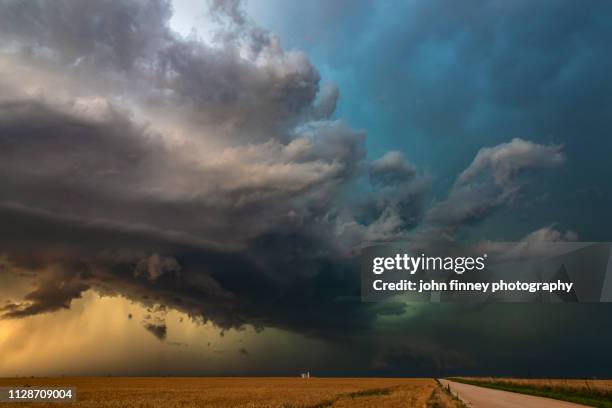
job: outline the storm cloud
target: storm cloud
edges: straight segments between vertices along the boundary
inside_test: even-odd
[[[479,221],[487,217],[492,211],[515,198],[519,192],[529,174],[538,169],[553,168],[562,165],[565,159],[560,146],[550,145],[542,145],[516,138],[510,142],[501,144],[492,148],[482,148],[478,153],[471,164],[459,175],[455,184],[446,199],[436,204],[428,211],[428,220],[450,227],[460,226],[466,223]]]
[[[30,279],[35,287],[22,298],[3,303],[1,317],[14,319],[64,309],[88,290],[125,297],[156,311],[142,325],[158,339],[165,340],[168,329],[163,318],[164,308],[180,310],[199,322],[211,321],[222,330],[250,325],[258,329],[274,327],[309,336],[340,341],[362,341],[381,320],[406,314],[410,307],[402,303],[367,304],[360,301],[358,251],[365,243],[404,240],[418,242],[443,237],[454,238],[464,226],[482,223],[496,211],[514,204],[534,176],[566,166],[565,146],[525,136],[480,145],[475,156],[466,160],[443,199],[430,196],[434,170],[417,166],[406,151],[386,150],[377,156],[367,150],[366,131],[354,129],[336,113],[342,89],[326,81],[304,51],[284,49],[278,36],[254,23],[238,1],[210,1],[214,35],[208,40],[178,34],[168,27],[173,8],[166,1],[5,1],[0,3],[0,223],[0,251],[5,271]],[[395,371],[392,361],[416,365],[424,370],[454,367],[469,361],[466,345],[439,353],[444,339],[435,334],[433,346],[420,343],[372,345],[374,369]],[[446,100],[438,106],[450,115],[442,122],[430,111],[410,110],[406,116],[424,131],[469,133],[463,110],[465,94],[458,93],[457,100]],[[497,89],[490,97],[513,107],[525,98],[517,91]],[[415,83],[410,97],[419,98],[425,87],[443,88],[446,83]],[[411,324],[431,334],[433,327],[426,312]],[[477,60],[479,48],[466,42],[465,58]],[[552,229],[532,235],[545,239],[568,235]],[[416,43],[423,44],[421,35],[414,34]]]
[[[346,189],[360,180],[367,183],[365,134],[329,117],[335,108],[339,90],[331,84],[319,89],[320,74],[300,51],[283,51],[276,36],[248,22],[236,4],[214,2],[211,11],[220,23],[213,43],[178,36],[167,27],[171,7],[163,2],[112,1],[87,5],[77,2],[10,2],[3,3],[3,67],[20,80],[18,87],[10,76],[3,77],[0,123],[2,185],[0,211],[11,232],[1,238],[8,265],[28,269],[39,286],[22,300],[6,305],[4,317],[13,318],[65,308],[90,287],[104,294],[120,294],[149,305],[168,305],[227,329],[249,324],[259,327],[274,326],[319,334],[364,329],[377,314],[400,312],[401,306],[370,307],[359,303],[354,258],[345,258],[358,242],[338,242],[334,237],[339,225],[350,221],[366,231],[387,215],[361,225],[347,208]],[[372,165],[372,176],[384,179],[382,183],[412,183],[414,170],[387,156]],[[295,314],[312,304],[310,319],[295,319]],[[160,338],[159,324],[145,326]],[[387,232],[395,234],[403,226],[402,220]],[[53,285],[37,278],[43,271]],[[27,22],[37,28],[24,31]],[[349,309],[354,318],[345,319]]]

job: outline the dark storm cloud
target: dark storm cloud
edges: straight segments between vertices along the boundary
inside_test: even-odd
[[[428,212],[428,219],[434,223],[443,225],[452,228],[467,223],[479,222],[494,210],[516,197],[525,181],[526,174],[536,169],[556,167],[562,164],[565,160],[560,146],[550,145],[540,145],[520,139],[514,139],[510,142],[501,144],[492,148],[484,148],[480,150],[469,167],[460,174],[454,186],[445,200],[435,204]]]
[[[3,57],[14,66],[36,70],[38,78],[28,79],[42,87],[35,97],[17,88],[2,100],[0,120],[3,179],[0,212],[5,225],[14,232],[2,235],[3,252],[14,269],[27,268],[34,277],[43,271],[55,285],[35,280],[36,288],[22,300],[6,305],[6,318],[65,308],[88,287],[106,294],[120,294],[152,307],[160,304],[177,308],[200,320],[210,320],[224,329],[250,324],[259,327],[273,326],[330,337],[345,329],[365,329],[378,313],[398,313],[400,306],[373,308],[359,304],[355,260],[337,261],[345,247],[332,239],[342,199],[338,190],[356,177],[365,157],[364,135],[339,122],[323,120],[333,112],[339,91],[329,86],[317,97],[319,74],[300,52],[285,53],[273,38],[245,58],[237,52],[243,44],[250,46],[256,28],[230,14],[231,31],[248,25],[238,38],[224,37],[220,47],[177,38],[166,29],[141,33],[151,52],[133,51],[129,63],[97,65],[114,45],[105,34],[114,14],[139,20],[118,22],[138,31],[140,16],[166,9],[163,3],[152,4],[149,12],[142,3],[106,2],[91,7],[84,23],[73,21],[70,27],[60,27],[62,19],[77,18],[83,6],[66,2],[47,14],[45,8],[55,6],[44,2],[28,5],[10,2],[3,5],[14,20],[34,19],[41,28],[25,34],[14,26]],[[184,130],[178,143],[168,135],[166,124],[147,111],[168,105],[179,111]],[[80,90],[58,89],[38,79],[53,76],[66,80],[73,70]],[[86,37],[100,35],[101,50],[90,47],[87,38],[63,38],[85,30]],[[137,87],[120,88],[127,81],[142,79],[158,90],[150,92]],[[213,7],[219,18],[235,8],[226,9],[218,4]],[[160,322],[147,322],[144,326],[159,334]],[[107,76],[107,89],[100,88],[97,73]],[[100,23],[100,30],[86,31],[92,21]],[[308,308],[313,317],[295,319]],[[34,47],[23,58],[23,47]],[[139,43],[126,39],[121,46]],[[37,36],[51,37],[37,43]],[[243,144],[245,133],[252,138]],[[353,319],[344,318],[350,309]]]
[[[527,170],[559,166],[563,160],[560,147],[518,140],[481,150],[445,199],[428,212],[422,206],[431,180],[400,152],[390,152],[369,163],[363,133],[332,119],[340,91],[334,85],[320,89],[320,74],[302,51],[285,51],[276,36],[252,24],[236,2],[213,1],[212,10],[221,26],[212,43],[178,37],[166,27],[171,9],[165,2],[113,1],[92,2],[8,1],[0,3],[1,88],[7,91],[0,96],[0,247],[8,270],[30,276],[36,287],[22,299],[4,305],[3,317],[19,317],[66,308],[88,288],[107,295],[122,295],[153,309],[144,326],[161,341],[167,336],[164,308],[175,308],[200,321],[210,320],[222,329],[251,325],[257,328],[277,327],[307,335],[350,340],[369,331],[381,316],[394,317],[406,311],[405,304],[361,304],[357,252],[364,242],[414,238],[413,229],[424,222],[456,227],[510,202],[520,185],[519,174]],[[394,355],[405,361],[415,360],[415,352],[397,347],[381,352],[381,362]],[[487,194],[471,194],[484,184]],[[481,185],[479,177],[491,176]]]
[[[438,178],[432,190],[441,198],[460,172],[482,146],[493,146],[519,137],[542,144],[562,144],[569,154],[565,168],[536,182],[537,189],[548,191],[549,202],[522,212],[520,223],[497,212],[496,221],[516,227],[507,229],[516,237],[528,230],[559,221],[593,240],[610,240],[612,221],[607,215],[612,196],[607,182],[612,175],[607,156],[612,147],[609,130],[612,125],[612,90],[608,72],[612,71],[612,55],[608,51],[612,30],[608,22],[612,13],[612,5],[604,1],[585,5],[570,0],[533,2],[519,1],[476,0],[461,5],[444,0],[410,2],[394,1],[379,3],[353,1],[349,8],[340,2],[313,1],[305,5],[292,5],[278,0],[273,6],[283,11],[266,20],[294,43],[307,48],[315,61],[321,61],[343,90],[342,112],[354,125],[373,130],[376,139],[368,144],[374,148],[402,148],[416,164],[431,166]]]
[[[451,376],[456,375],[489,376],[493,373],[500,376],[569,377],[608,378],[611,355],[608,345],[612,332],[602,322],[607,321],[610,311],[609,305],[565,304],[432,304],[424,307],[413,318],[393,322],[393,326],[378,327],[377,336],[369,338],[371,359],[370,373],[404,376]],[[580,334],[598,332],[598,337]],[[379,341],[384,333],[386,341]],[[559,358],[560,354],[569,358]]]
[[[52,6],[46,1],[23,2],[11,0],[3,3],[0,18],[0,32],[5,46],[22,47],[29,52],[48,52],[69,64],[85,62],[104,67],[109,66],[121,69],[131,69],[134,64],[155,50],[158,43],[169,39],[165,23],[172,13],[168,3],[163,0],[122,2],[105,0],[93,2],[75,2],[67,0],[54,1]]]
[[[400,237],[405,232],[410,230],[422,221],[424,198],[430,187],[431,177],[427,174],[419,170],[400,151],[390,151],[379,158],[368,163],[366,170],[370,187],[365,201],[357,211],[361,220],[370,226],[366,236],[359,236],[356,240],[385,241]]]
[[[519,137],[543,144],[562,144],[571,157],[564,170],[537,184],[538,188],[548,190],[552,204],[534,208],[522,215],[521,227],[531,229],[562,220],[568,228],[577,229],[595,240],[609,240],[612,222],[607,215],[611,196],[592,193],[575,197],[575,191],[607,185],[612,173],[606,157],[612,148],[609,130],[612,125],[612,85],[607,76],[612,69],[612,55],[608,51],[612,30],[607,22],[612,14],[612,4],[601,2],[586,5],[569,0],[532,2],[526,1],[505,2],[493,0],[471,1],[461,6],[445,0],[390,3],[372,10],[372,5],[356,3],[353,10],[332,21],[319,18],[317,29],[322,37],[329,36],[333,39],[312,47],[340,79],[346,78],[346,84],[359,83],[364,85],[353,90],[353,98],[342,109],[351,114],[351,120],[361,126],[384,127],[378,141],[382,145],[404,146],[416,162],[419,158],[435,168],[443,183],[451,184],[456,175],[482,146],[493,146]],[[309,32],[311,24],[296,24],[297,33]],[[444,196],[443,187],[433,188],[439,196]],[[500,221],[515,225],[509,216]],[[326,5],[321,5],[316,10],[326,10]],[[357,25],[366,29],[353,30]]]
[[[46,279],[35,281],[36,289],[22,301],[13,303],[12,308],[43,312],[52,310],[57,303],[55,297],[41,298],[36,295],[39,290],[57,291],[65,307],[88,286],[106,295],[122,295],[151,307],[161,304],[183,311],[199,321],[211,320],[221,328],[227,329],[249,324],[259,327],[280,327],[314,335],[335,337],[344,331],[365,330],[378,314],[400,313],[403,308],[398,305],[382,305],[374,307],[359,302],[359,285],[356,260],[343,263],[329,257],[308,253],[322,250],[320,242],[302,235],[273,233],[260,237],[247,251],[239,253],[179,245],[146,234],[112,230],[105,232],[96,228],[90,228],[6,211],[2,215],[8,227],[25,225],[25,229],[3,239],[2,244],[9,256],[9,264],[27,269],[34,276],[43,273],[36,268],[54,267],[45,273]],[[48,234],[54,237],[54,247],[49,249]],[[156,254],[151,251],[168,251],[173,256]]]
[[[387,153],[382,157],[374,161],[370,165],[369,171],[370,177],[374,183],[391,184],[408,181],[416,174],[416,170],[415,166],[408,162],[400,151],[393,151]]]
[[[462,372],[468,371],[472,363],[466,356],[449,348],[445,349],[439,349],[429,346],[422,346],[416,345],[411,340],[410,345],[392,344],[387,344],[375,354],[371,368],[375,371],[386,373],[402,373],[403,376],[413,376],[422,375],[419,373],[430,373],[433,375],[443,372],[448,372],[452,370],[458,370]]]
[[[158,324],[148,323],[144,325],[145,329],[147,330],[157,338],[160,340],[165,340],[167,335],[167,326],[164,324]]]
[[[612,10],[607,3],[584,5],[571,1],[541,2],[516,1],[511,3],[496,1],[472,1],[463,8],[443,0],[398,4],[374,17],[386,18],[386,27],[362,33],[376,37],[369,48],[360,49],[369,63],[362,73],[376,79],[368,84],[373,97],[384,95],[386,101],[406,100],[405,104],[393,104],[403,112],[396,118],[420,129],[427,136],[453,136],[480,137],[482,133],[504,128],[503,139],[517,131],[536,131],[542,139],[552,132],[555,137],[575,131],[566,125],[590,119],[603,120],[602,114],[610,105],[609,95],[610,86],[604,78],[611,67],[612,59],[605,51],[607,40],[612,33],[606,21]],[[338,58],[351,58],[346,54],[340,54]],[[495,137],[487,133],[487,140]]]
[[[57,279],[54,275],[52,279],[44,279],[37,288],[24,297],[23,302],[15,303],[10,303],[1,309],[4,313],[1,315],[6,318],[20,318],[43,313],[52,312],[63,309],[68,309],[72,300],[81,297],[81,293],[90,288],[87,285],[78,281]]]

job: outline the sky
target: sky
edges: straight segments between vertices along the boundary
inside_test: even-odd
[[[433,375],[610,376],[612,329],[609,304],[428,304],[404,302],[365,303],[360,300],[359,251],[366,243],[610,241],[612,190],[611,178],[612,64],[612,5],[606,2],[469,0],[387,1],[174,0],[30,1],[6,0],[0,6],[0,375],[296,375],[309,369],[313,375],[429,376]]]

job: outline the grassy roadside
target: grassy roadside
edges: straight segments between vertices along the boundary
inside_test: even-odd
[[[582,387],[573,387],[558,385],[553,385],[542,383],[527,384],[523,383],[512,382],[512,380],[481,379],[463,378],[449,378],[449,380],[462,383],[495,389],[561,400],[590,406],[600,408],[612,408],[612,391],[594,388],[587,386]]]
[[[427,402],[427,408],[466,408],[466,405],[455,395],[448,389],[441,384],[437,378],[435,380],[437,384],[430,396]]]

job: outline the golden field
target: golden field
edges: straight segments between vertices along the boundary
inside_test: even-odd
[[[77,401],[70,403],[0,403],[0,407],[56,407],[64,405],[76,408],[101,407],[109,408],[130,407],[166,408],[183,407],[241,407],[245,408],[284,407],[316,408],[331,407],[422,407],[441,406],[435,397],[436,382],[432,379],[370,378],[263,378],[135,377],[67,377],[63,378],[12,378],[0,379],[0,386],[30,387],[76,387]]]

